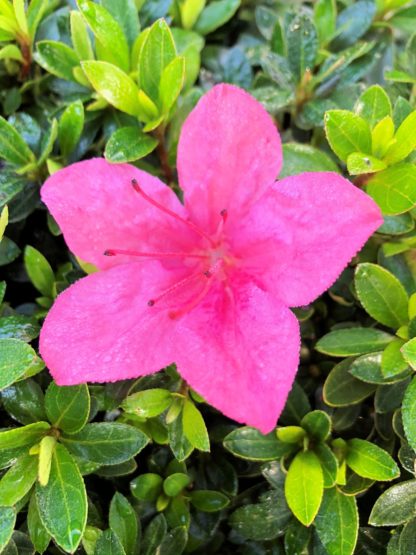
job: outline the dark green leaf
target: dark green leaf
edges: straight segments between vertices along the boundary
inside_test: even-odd
[[[394,526],[399,525],[409,520],[415,516],[416,512],[416,480],[409,480],[395,485],[385,491],[377,500],[371,512],[369,519],[369,523],[374,526]]]
[[[337,166],[327,154],[318,149],[306,144],[290,143],[283,144],[283,167],[279,175],[279,179],[290,175],[294,175],[308,171],[330,171],[337,172],[340,170]]]
[[[0,157],[6,160],[16,167],[23,167],[34,161],[34,156],[22,137],[15,128],[8,123],[4,118],[0,116]]]
[[[157,552],[156,550],[162,543],[165,537],[167,532],[167,528],[166,521],[163,515],[161,514],[153,519],[144,532],[140,555],[153,555]]]
[[[312,71],[314,67],[318,51],[318,38],[316,29],[312,20],[306,14],[300,14],[293,18],[286,33],[287,47],[287,57],[291,71],[296,77],[297,81],[300,81],[307,70]]]
[[[219,511],[226,507],[229,503],[228,497],[221,493],[217,491],[203,490],[197,490],[190,492],[189,497],[192,504],[195,508],[201,511],[206,512],[214,512]]]
[[[23,377],[28,372],[37,367],[42,368],[42,362],[38,357],[32,347],[23,341],[16,339],[0,339],[0,390],[4,389]]]
[[[200,34],[205,35],[210,33],[223,25],[230,20],[240,6],[240,0],[214,0],[204,9],[198,19],[194,28]]]
[[[341,12],[336,21],[337,33],[336,37],[331,44],[338,49],[344,48],[351,45],[365,33],[371,25],[376,11],[375,3],[368,0],[359,0],[350,5]]]
[[[10,507],[0,507],[0,551],[2,552],[5,547],[8,543],[12,535],[14,529],[16,518],[16,512],[14,508]]]
[[[25,455],[17,460],[15,464],[4,474],[0,481],[0,506],[13,506],[29,492],[36,480],[37,474],[37,468],[38,464],[37,457],[33,455]]]
[[[49,421],[56,427],[70,434],[78,432],[84,427],[88,420],[90,409],[90,398],[87,385],[83,384],[75,386],[58,386],[55,382],[51,382],[46,392],[45,399],[45,406]]]
[[[126,498],[121,493],[117,492],[111,501],[109,515],[109,524],[112,531],[116,534],[122,545],[126,554],[127,555],[135,555],[136,551],[136,545],[138,537],[138,522],[136,513],[132,506]]]
[[[339,357],[352,356],[379,351],[388,345],[394,337],[380,330],[372,328],[365,328],[357,327],[355,328],[345,328],[332,331],[325,335],[316,343],[315,348],[320,352],[333,356]]]
[[[43,554],[46,550],[49,544],[51,537],[43,525],[40,517],[36,499],[36,496],[33,492],[30,499],[27,521],[30,538],[37,552]]]
[[[94,552],[94,555],[125,555],[125,551],[117,535],[111,530],[105,530],[100,536],[97,541]]]
[[[84,108],[81,101],[77,100],[65,109],[59,121],[58,136],[61,151],[64,157],[67,157],[75,148],[80,139],[84,125]]]
[[[68,81],[75,81],[73,70],[79,65],[79,60],[77,54],[68,46],[64,43],[50,40],[45,40],[37,42],[37,50],[35,54],[35,59],[44,69],[50,73]]]
[[[356,379],[349,372],[352,362],[351,360],[345,360],[336,365],[331,371],[325,382],[323,392],[325,402],[331,406],[342,407],[358,403],[376,391],[376,385],[370,383],[366,383]]]
[[[108,161],[114,163],[119,163],[135,161],[147,155],[155,149],[158,143],[157,139],[149,135],[144,133],[137,127],[120,127],[111,136],[106,145],[105,152],[105,156]]]
[[[233,431],[225,437],[223,443],[225,448],[236,456],[245,459],[257,461],[267,461],[277,459],[291,452],[293,447],[291,445],[278,441],[275,434],[271,433],[266,435],[261,434],[257,429],[248,427],[242,427]]]

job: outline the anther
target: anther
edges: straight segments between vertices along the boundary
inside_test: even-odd
[[[153,299],[150,299],[147,303],[148,306],[150,307],[154,306],[155,302]]]
[[[224,222],[224,224],[228,216],[228,212],[227,209],[223,208],[225,209],[221,210],[220,215],[222,218]]]
[[[109,250],[104,251],[103,255],[105,256],[112,257],[110,256],[115,256],[116,254],[113,250],[107,249]]]

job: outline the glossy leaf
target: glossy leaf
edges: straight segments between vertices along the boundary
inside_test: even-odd
[[[46,392],[45,399],[45,406],[48,417],[51,423],[56,427],[70,434],[78,432],[84,427],[88,420],[90,409],[90,397],[88,387],[84,384],[73,386],[58,386],[55,382],[51,382]]]
[[[392,108],[390,100],[387,94],[381,86],[377,85],[374,85],[370,87],[362,94],[357,102],[356,109],[357,114],[364,118],[369,124],[372,129],[379,121],[388,116],[392,116]]]
[[[32,455],[25,455],[17,460],[15,464],[4,474],[0,481],[0,507],[13,506],[29,492],[36,480],[37,474],[37,457]]]
[[[416,378],[415,377],[407,388],[404,396],[402,408],[402,412],[403,426],[405,431],[406,437],[411,447],[416,451]]]
[[[202,11],[194,27],[195,31],[203,35],[209,34],[229,21],[238,9],[240,5],[240,0],[214,0]]]
[[[287,58],[291,69],[297,80],[300,81],[307,70],[312,71],[314,67],[318,51],[318,35],[313,21],[305,14],[299,14],[293,18],[286,33],[287,49]]]
[[[10,339],[0,339],[0,390],[4,389],[23,377],[27,372],[36,367],[42,367],[41,361],[32,347],[23,341],[9,338]]]
[[[54,273],[49,263],[42,253],[33,247],[28,245],[25,249],[24,254],[25,267],[30,279],[35,287],[37,288],[42,295],[52,297],[55,278]]]
[[[64,111],[59,121],[58,133],[58,137],[62,154],[65,158],[74,150],[81,136],[84,125],[84,108],[82,102],[78,100],[69,105]]]
[[[388,345],[392,338],[392,336],[380,330],[372,328],[365,328],[357,327],[355,328],[345,328],[332,331],[325,335],[316,343],[315,347],[319,352],[327,354],[331,356],[339,357],[352,356],[374,352],[381,350]]]
[[[277,459],[291,452],[292,448],[291,446],[277,440],[276,435],[273,433],[266,435],[261,434],[257,429],[248,427],[242,427],[235,430],[226,436],[223,443],[225,448],[235,456],[245,459],[257,461],[267,461]]]
[[[79,65],[79,60],[77,54],[68,46],[64,43],[50,40],[45,40],[37,42],[37,50],[35,54],[36,61],[48,72],[56,76],[69,81],[75,81],[73,70]]]
[[[389,481],[399,476],[399,470],[396,464],[390,455],[385,451],[373,443],[359,439],[352,439],[347,442],[348,446],[346,459],[347,465],[359,475],[368,478],[381,481]]]
[[[155,149],[158,143],[157,139],[149,135],[144,133],[138,127],[120,127],[111,136],[106,145],[105,152],[105,157],[109,162],[116,163],[130,162],[140,159],[149,154]]]
[[[121,493],[117,492],[111,501],[109,515],[109,524],[112,531],[118,538],[126,554],[127,555],[135,555],[136,551],[136,545],[138,537],[138,518],[134,509],[127,499]]]
[[[383,492],[376,502],[372,509],[369,519],[369,523],[374,526],[394,526],[399,525],[411,519],[416,513],[416,480],[409,480],[395,485]]]
[[[0,507],[0,551],[3,552],[3,550],[8,543],[12,535],[14,529],[16,518],[16,510],[12,507]]]
[[[198,410],[193,402],[187,399],[184,404],[182,415],[183,427],[183,432],[193,447],[201,451],[210,451],[210,443],[207,429],[203,418],[199,410]]]
[[[406,212],[413,208],[416,204],[416,166],[406,163],[401,163],[388,168],[385,170],[375,174],[368,182],[367,189],[367,193],[378,203],[384,215],[394,215]]]
[[[344,407],[358,403],[376,391],[376,385],[371,383],[365,383],[353,377],[349,372],[352,361],[346,360],[338,364],[332,369],[325,382],[323,392],[325,402],[331,406]]]
[[[355,152],[371,154],[371,132],[368,123],[361,117],[351,112],[344,110],[331,110],[325,113],[325,130],[328,141],[332,149],[340,159],[346,162],[349,155]]]
[[[24,140],[15,128],[8,123],[4,118],[0,116],[0,157],[6,160],[13,165],[17,167],[22,167],[34,161],[34,155],[26,144]]]

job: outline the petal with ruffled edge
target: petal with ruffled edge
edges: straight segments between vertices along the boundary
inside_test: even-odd
[[[230,218],[241,218],[252,203],[256,201],[267,188],[276,179],[281,167],[282,153],[280,138],[273,121],[261,104],[243,90],[231,85],[222,84],[214,87],[202,97],[183,125],[178,146],[178,163],[179,183],[185,194],[185,204],[194,221],[207,230],[213,231],[218,224],[220,211],[227,208]]]
[[[177,322],[169,318],[166,310],[155,310],[147,304],[155,289],[162,289],[171,277],[157,262],[150,262],[150,268],[139,263],[124,264],[83,278],[66,290],[58,297],[45,320],[40,337],[40,353],[58,385],[69,385],[88,382],[105,382],[131,378],[155,372],[174,362],[176,352],[174,328]]]
[[[355,254],[360,250],[371,235],[383,222],[379,208],[371,198],[343,177],[335,173],[321,172],[323,173],[306,173],[288,177],[276,183],[252,209],[241,229],[236,226],[233,233],[241,245],[247,235],[246,248],[241,246],[243,259],[246,265],[250,265],[251,255],[250,244],[263,237],[262,228],[281,229],[281,239],[292,245],[286,246],[287,258],[282,250],[282,241],[276,241],[274,245],[270,244],[262,268],[256,268],[256,277],[262,274],[261,280],[264,287],[273,292],[286,306],[299,306],[308,304],[330,287]]]
[[[227,295],[222,285],[218,284],[201,304],[178,322],[176,358],[179,374],[209,403],[232,419],[256,427],[266,434],[273,429],[284,406],[298,367],[300,342],[298,322],[293,313],[270,294],[257,288],[253,283],[235,284],[233,297]]]
[[[173,192],[158,179],[128,164],[110,164],[100,157],[73,164],[55,173],[46,181],[41,190],[41,197],[60,227],[70,250],[83,260],[94,264],[102,270],[128,261],[129,257],[123,256],[107,257],[102,254],[108,249],[120,249],[142,251],[185,251],[196,238],[189,228],[147,202],[132,188],[131,181],[134,177],[146,193],[161,204],[184,217],[186,212]]]

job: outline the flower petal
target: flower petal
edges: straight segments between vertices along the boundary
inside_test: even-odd
[[[180,184],[185,193],[185,204],[194,221],[207,230],[213,230],[218,224],[220,211],[227,208],[230,218],[241,218],[249,206],[258,199],[265,190],[276,178],[280,170],[282,158],[281,141],[273,121],[259,102],[242,90],[234,86],[222,84],[214,87],[204,95],[189,116],[183,126],[178,146],[178,171]]]
[[[298,367],[300,339],[298,322],[292,312],[269,294],[248,283],[234,288],[234,296],[227,296],[221,284],[195,309],[178,322],[176,343],[178,371],[187,382],[212,405],[229,417],[239,422],[254,426],[266,433],[273,429],[285,403]]]
[[[183,250],[187,244],[195,238],[186,226],[145,201],[132,187],[131,181],[134,177],[145,192],[161,204],[183,216],[186,212],[173,192],[158,179],[128,164],[110,164],[100,157],[74,164],[53,174],[44,184],[41,191],[42,199],[61,228],[70,250],[83,260],[95,264],[101,269],[108,268],[130,260],[127,256],[106,257],[102,254],[108,249],[119,249],[145,251],[164,251]]]
[[[51,373],[59,385],[69,385],[91,381],[105,382],[131,378],[155,372],[174,361],[175,355],[173,327],[177,324],[168,317],[166,311],[154,310],[146,304],[160,281],[161,286],[168,274],[157,261],[145,266],[139,263],[124,264],[105,271],[89,275],[68,288],[57,298],[44,323],[40,337],[40,352]]]
[[[320,173],[306,173],[288,177],[276,183],[253,208],[248,221],[263,219],[262,226],[267,226],[268,219],[270,227],[285,229],[284,236],[291,242],[290,259],[282,263],[281,243],[275,242],[275,253],[271,246],[268,253],[270,263],[263,268],[263,285],[278,296],[282,302],[288,306],[299,306],[308,304],[331,286],[351,259],[363,246],[370,236],[382,223],[381,211],[371,198],[347,180],[335,173],[324,172]],[[256,241],[258,227],[254,223],[251,227],[251,241]],[[246,249],[246,258],[251,255]],[[238,234],[238,229],[233,233]]]

